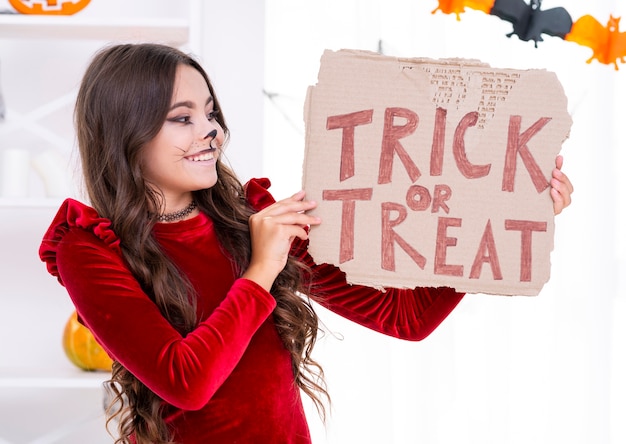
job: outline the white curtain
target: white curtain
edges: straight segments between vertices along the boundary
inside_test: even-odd
[[[557,219],[551,278],[538,297],[509,297],[468,295],[446,321],[427,339],[416,344],[395,340],[361,328],[317,307],[327,334],[319,343],[316,356],[325,368],[333,402],[330,420],[323,426],[311,407],[309,417],[315,444],[405,444],[526,443],[611,444],[626,443],[626,351],[626,285],[626,238],[620,229],[626,218],[626,182],[620,171],[626,157],[623,126],[626,122],[626,64],[619,71],[595,61],[587,65],[592,50],[548,35],[538,48],[515,37],[507,38],[512,24],[481,12],[468,9],[459,22],[451,15],[430,12],[438,6],[437,0],[266,0],[266,52],[265,81],[266,109],[264,174],[271,178],[276,197],[284,197],[300,189],[304,142],[302,112],[306,87],[316,83],[319,59],[324,49],[356,48],[382,52],[395,56],[475,58],[501,68],[544,68],[556,73],[564,87],[573,121],[570,138],[563,144],[564,169],[575,185],[574,203]],[[614,1],[543,0],[542,9],[564,7],[574,20],[588,13],[605,25],[610,15],[626,15],[626,3]]]

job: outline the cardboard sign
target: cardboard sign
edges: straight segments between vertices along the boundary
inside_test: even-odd
[[[556,156],[569,133],[571,122],[563,89],[554,74],[541,69],[524,71],[494,68],[473,60],[399,59],[368,52],[343,50],[323,53],[317,85],[309,87],[305,108],[306,142],[303,183],[308,198],[318,201],[316,212],[324,222],[311,230],[310,252],[317,263],[331,263],[341,268],[351,283],[380,287],[448,286],[464,292],[509,295],[537,295],[549,278],[554,229],[554,216],[549,183]]]

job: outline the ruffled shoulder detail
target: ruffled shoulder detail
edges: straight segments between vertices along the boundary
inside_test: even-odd
[[[65,235],[73,228],[79,228],[93,233],[96,237],[100,239],[113,250],[121,254],[119,239],[112,229],[110,220],[99,216],[95,209],[68,197],[61,205],[43,238],[39,251],[40,259],[45,262],[49,273],[60,279],[58,273],[56,262],[57,247]]]
[[[269,178],[253,178],[244,185],[245,197],[249,204],[257,211],[258,211],[274,203],[275,199],[268,190],[271,185]]]

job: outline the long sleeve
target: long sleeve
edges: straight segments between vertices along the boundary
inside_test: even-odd
[[[428,287],[418,287],[414,289],[401,289],[391,288],[381,291],[370,287],[348,284],[344,273],[334,266],[327,264],[316,264],[308,252],[308,242],[296,239],[292,246],[292,255],[305,263],[311,270],[312,287],[310,295],[313,300],[334,312],[350,320],[381,333],[408,340],[422,340],[432,333],[454,309],[465,295],[447,287],[434,288]],[[247,197],[256,210],[269,205],[274,201],[267,189],[271,183],[266,179],[256,179],[247,184]]]
[[[328,264],[316,264],[306,250],[306,242],[293,250],[299,252],[300,258],[310,267],[312,279],[311,298],[326,308],[354,322],[384,334],[407,340],[417,341],[422,340],[431,334],[452,311],[465,295],[447,287],[419,287],[412,289],[387,288],[383,291],[370,287],[348,284],[344,273],[336,267]]]
[[[275,305],[273,297],[254,282],[243,279],[236,279],[217,307],[196,329],[185,337],[181,336],[160,313],[157,307],[142,290],[136,279],[132,276],[119,252],[93,233],[97,230],[74,227],[48,237],[42,249],[52,271],[67,289],[81,319],[108,352],[152,390],[170,404],[188,410],[202,408],[222,384],[239,361],[256,331],[269,317]],[[50,250],[54,252],[52,262]],[[219,272],[212,278],[218,278]]]

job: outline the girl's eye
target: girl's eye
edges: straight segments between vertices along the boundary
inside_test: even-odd
[[[219,114],[219,110],[213,110],[207,114],[207,119],[210,121],[214,120],[217,116]]]
[[[182,123],[186,124],[191,123],[191,119],[190,116],[185,116],[178,116],[170,118],[167,120],[169,121],[177,123]]]

